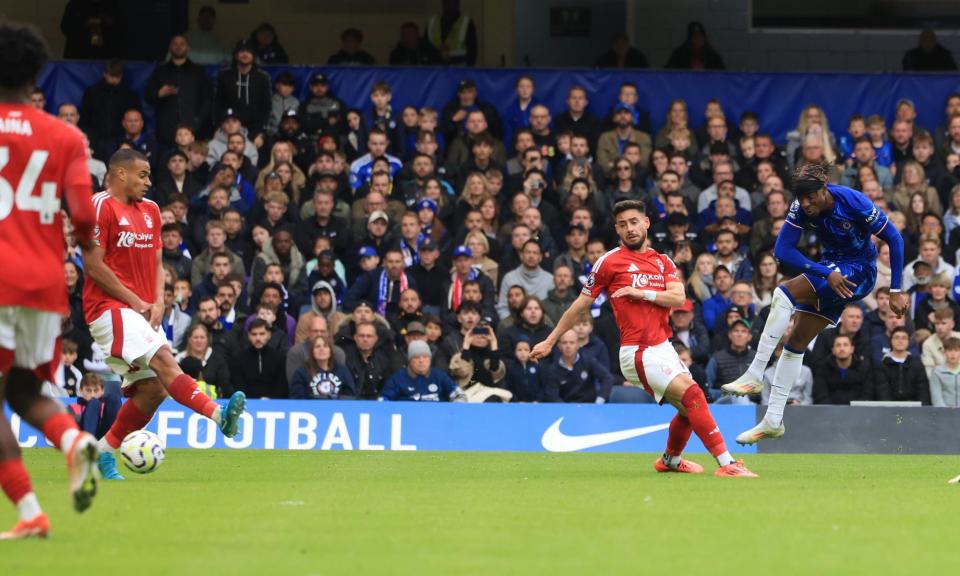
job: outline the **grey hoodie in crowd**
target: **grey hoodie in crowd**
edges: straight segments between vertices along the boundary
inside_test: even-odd
[[[219,163],[222,156],[227,149],[227,135],[222,128],[218,128],[214,136],[208,143],[208,153],[206,161],[208,165],[212,167]],[[245,143],[244,154],[250,161],[253,166],[257,165],[259,154],[257,149],[248,137],[248,133],[246,128],[241,127],[240,132],[245,136]]]

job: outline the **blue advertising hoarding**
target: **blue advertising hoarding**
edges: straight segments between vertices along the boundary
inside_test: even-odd
[[[648,404],[471,404],[253,400],[248,403],[239,434],[235,439],[225,439],[207,419],[172,401],[165,402],[147,427],[161,437],[169,448],[210,448],[300,450],[488,451],[570,452],[575,451],[638,452],[661,452],[665,445],[669,423],[675,412],[672,408]],[[712,406],[717,425],[728,439],[755,424],[755,406]],[[44,447],[50,445],[43,436],[3,407],[22,447]],[[704,448],[694,435],[690,440],[689,451],[703,452]],[[755,447],[738,448],[738,452],[756,452]]]

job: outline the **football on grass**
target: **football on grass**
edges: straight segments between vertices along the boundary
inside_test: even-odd
[[[131,433],[124,438],[120,447],[120,455],[127,468],[136,473],[145,474],[155,471],[163,462],[165,454],[163,443],[157,435],[145,430],[139,430]]]

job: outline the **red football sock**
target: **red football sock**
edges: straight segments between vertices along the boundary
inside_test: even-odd
[[[677,413],[670,423],[669,432],[665,453],[669,456],[680,456],[686,445],[692,432],[692,428],[689,419],[678,413]]]
[[[15,504],[19,502],[24,496],[33,491],[28,473],[24,467],[20,458],[10,460],[0,461],[0,486],[8,498]]]
[[[715,457],[727,451],[725,442],[710,412],[706,398],[698,385],[688,387],[682,398],[681,402],[685,409],[687,418],[693,430],[702,442],[705,448]]]
[[[199,389],[195,380],[186,374],[181,374],[175,378],[167,388],[169,395],[179,403],[208,418],[211,418],[218,405]]]
[[[153,415],[151,414],[146,414],[139,409],[132,400],[127,400],[121,407],[113,424],[103,438],[110,447],[117,450],[125,437],[132,432],[142,429],[149,423]]]
[[[60,445],[63,434],[68,430],[73,429],[78,429],[78,425],[72,417],[65,413],[58,413],[47,419],[43,426],[43,433],[57,449],[63,449]]]

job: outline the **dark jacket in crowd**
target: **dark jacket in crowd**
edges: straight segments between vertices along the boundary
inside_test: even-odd
[[[300,221],[296,227],[294,238],[295,243],[302,254],[313,254],[314,243],[318,237],[323,236],[330,238],[333,249],[338,258],[343,259],[345,263],[351,261],[347,257],[352,256],[349,252],[352,242],[349,224],[345,221],[336,216],[332,216],[325,225],[320,225],[315,217]]]
[[[925,369],[919,357],[909,353],[905,361],[901,362],[896,361],[889,354],[884,356],[879,367],[874,370],[875,382],[875,400],[907,401],[919,401],[924,405],[930,405],[931,401],[929,383]]]
[[[572,369],[568,369],[562,362],[561,354],[556,354],[556,359],[543,366],[545,371],[544,402],[593,403],[600,397],[605,401],[609,399],[613,384],[613,377],[610,372],[594,359],[578,355]]]
[[[831,356],[813,366],[814,384],[813,388],[814,404],[848,405],[851,401],[860,400],[874,400],[874,388],[868,362],[860,361],[855,357],[850,367],[846,369],[838,368],[835,357]]]
[[[457,136],[464,133],[463,127],[465,123],[465,119],[460,122],[454,122],[452,118],[461,108],[460,100],[456,97],[446,104],[442,111],[438,128],[447,143],[453,143]],[[477,98],[474,105],[474,109],[478,109],[483,112],[487,122],[489,133],[496,138],[501,138],[503,133],[501,120],[499,114],[494,106],[487,102]]]
[[[222,119],[227,109],[232,109],[248,132],[251,139],[263,132],[270,115],[272,102],[271,78],[254,64],[249,73],[243,74],[234,66],[220,72],[217,79],[214,122]]]
[[[259,350],[255,349],[244,334],[245,343],[238,354],[233,354],[230,371],[235,387],[246,394],[249,399],[266,398],[288,398],[288,388],[285,370],[285,360],[288,348],[281,346],[275,346],[271,343]]]
[[[389,57],[389,64],[392,66],[420,66],[439,65],[441,62],[441,56],[438,50],[429,42],[421,36],[415,48],[406,48],[399,42],[391,51]]]
[[[115,151],[113,147],[124,132],[122,125],[123,116],[126,111],[132,109],[140,110],[142,107],[140,99],[132,90],[123,83],[116,85],[108,84],[104,79],[87,89],[84,93],[81,106],[81,115],[78,127],[87,135],[97,158],[105,162],[109,161],[109,156]]]
[[[352,342],[348,345],[342,344],[346,357],[346,365],[353,379],[355,386],[355,394],[358,399],[374,400],[379,397],[388,377],[402,367],[401,357],[390,347],[376,347],[371,355],[366,360]]]
[[[444,371],[434,368],[425,376],[416,376],[408,368],[402,368],[392,374],[379,395],[382,399],[392,401],[424,401],[443,402],[452,401],[451,397],[459,392],[457,385]]]
[[[343,300],[343,311],[350,312],[360,301],[365,300],[377,308],[380,288],[381,275],[384,271],[383,267],[380,266],[359,276],[354,283],[348,290]],[[386,311],[387,314],[395,313],[398,308],[401,290],[399,280],[393,281],[394,287],[391,294],[388,279]],[[417,289],[417,283],[411,275],[407,274],[408,288]]]
[[[156,133],[159,141],[168,146],[174,142],[177,124],[187,124],[200,134],[207,134],[211,127],[211,109],[213,98],[213,87],[204,68],[187,59],[182,65],[176,65],[171,60],[157,66],[149,78],[144,93],[145,100],[155,107],[156,115]],[[163,85],[172,85],[178,88],[178,92],[161,98],[158,93]]]
[[[188,356],[180,360],[181,368],[187,373],[196,378],[188,369],[193,362],[199,370],[200,378],[208,384],[215,386],[219,398],[228,398],[234,393],[234,384],[231,378],[228,362],[223,351],[216,348],[209,348],[209,356],[204,360],[197,359]]]
[[[512,402],[543,402],[544,386],[544,373],[541,369],[541,364],[530,362],[524,365],[509,357],[505,362],[506,368],[506,378],[501,382],[501,386],[513,394]]]

